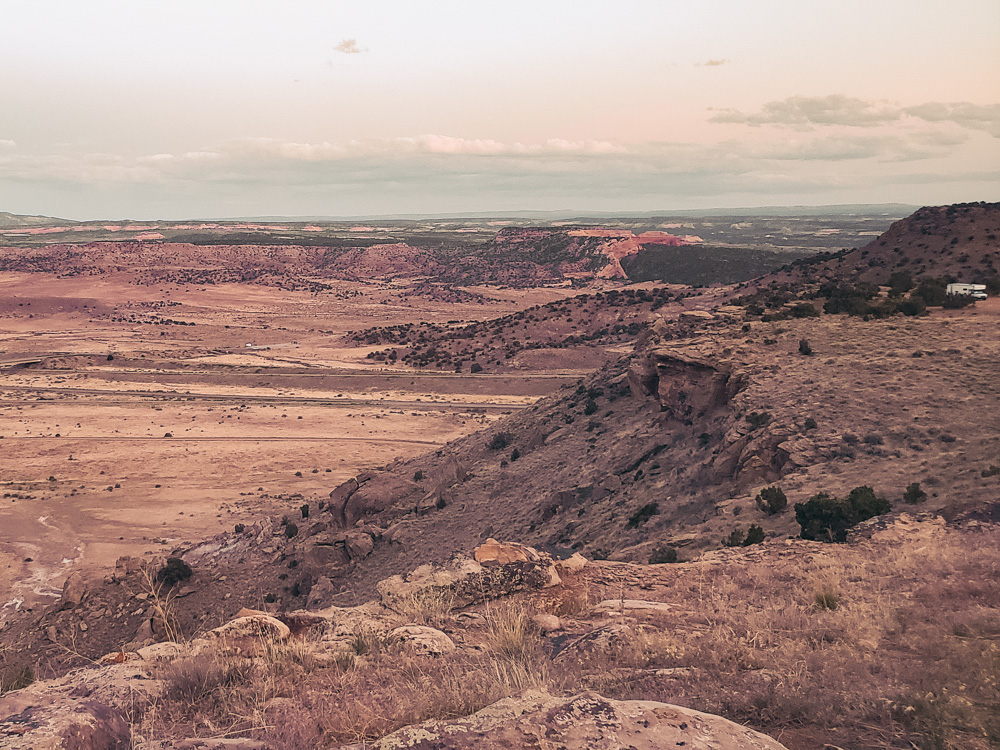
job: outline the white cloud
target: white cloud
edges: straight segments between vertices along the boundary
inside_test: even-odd
[[[713,122],[743,124],[755,127],[765,125],[779,126],[802,130],[813,130],[817,126],[843,126],[865,128],[879,127],[913,118],[928,123],[950,123],[965,129],[984,131],[1000,139],[1000,104],[978,105],[967,102],[950,103],[932,102],[906,107],[884,101],[872,101],[835,94],[821,97],[795,96],[764,104],[758,112],[748,113],[733,109],[723,109],[709,119]]]
[[[0,149],[5,148],[15,148],[16,146],[15,141],[11,140],[0,139]]]

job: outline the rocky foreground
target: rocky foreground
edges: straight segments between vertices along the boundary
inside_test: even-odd
[[[55,679],[37,681],[0,696],[0,746],[20,750],[47,748],[361,748],[672,748],[736,749],[909,747],[932,732],[949,739],[947,747],[990,748],[998,729],[989,708],[996,700],[995,614],[999,608],[996,528],[970,521],[960,529],[930,516],[904,517],[867,523],[843,546],[789,539],[745,549],[720,550],[694,563],[647,565],[586,560],[578,554],[561,561],[523,545],[486,540],[471,557],[458,555],[445,566],[427,566],[379,582],[377,599],[358,606],[279,612],[273,605],[241,610],[232,620],[184,639],[176,631],[176,613],[185,606],[184,583],[157,585],[150,571],[133,566],[115,585],[135,588],[134,602],[151,614],[149,636]],[[71,580],[62,604],[65,613],[87,612],[90,592]],[[777,736],[781,743],[753,729],[699,709],[706,708]]]

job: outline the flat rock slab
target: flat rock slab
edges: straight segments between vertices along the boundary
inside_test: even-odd
[[[597,609],[613,611],[626,610],[652,611],[667,612],[673,609],[673,605],[667,603],[644,600],[626,599],[611,599],[602,601],[597,605]]]
[[[449,721],[432,721],[403,728],[375,742],[364,745],[367,750],[470,750],[482,748],[561,748],[565,750],[656,750],[679,747],[689,750],[785,750],[784,746],[764,735],[719,717],[685,708],[651,701],[612,701],[591,691],[571,698],[555,698],[538,693],[502,700],[470,716]],[[360,750],[363,745],[350,745],[341,750]]]

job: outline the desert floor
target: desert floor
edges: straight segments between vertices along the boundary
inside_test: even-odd
[[[70,570],[92,575],[121,555],[161,554],[269,510],[272,499],[301,495],[301,503],[317,504],[340,482],[362,470],[430,450],[535,400],[581,374],[571,367],[503,375],[410,372],[373,366],[365,357],[369,349],[344,346],[343,333],[368,327],[417,321],[438,322],[490,318],[569,295],[573,290],[491,291],[485,303],[452,303],[428,297],[401,301],[392,283],[340,284],[328,292],[315,293],[249,285],[135,285],[127,274],[64,278],[50,274],[0,274],[0,600],[0,618],[56,596]],[[38,358],[38,364],[11,364]]]

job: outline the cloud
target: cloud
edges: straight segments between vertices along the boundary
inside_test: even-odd
[[[835,94],[823,97],[792,96],[784,100],[767,102],[758,113],[748,114],[732,109],[727,109],[710,118],[712,122],[725,123],[739,123],[753,126],[772,125],[809,128],[813,125],[846,125],[858,127],[871,127],[888,123],[900,119],[902,112],[897,108],[889,107],[882,103],[865,101],[860,99]]]
[[[122,211],[137,216],[375,213],[575,206],[621,208],[673,205],[691,198],[717,205],[798,202],[823,193],[825,202],[862,202],[880,194],[899,197],[884,186],[903,183],[919,169],[926,177],[911,183],[932,190],[950,174],[962,174],[984,158],[943,161],[961,147],[966,158],[982,145],[956,128],[945,133],[917,131],[779,134],[756,131],[752,137],[708,144],[669,142],[622,143],[555,138],[534,142],[510,142],[435,134],[335,142],[309,142],[267,138],[242,138],[175,153],[154,153],[137,158],[111,154],[73,154],[63,150],[41,153],[0,149],[0,202],[20,206],[31,200],[37,212],[80,214],[80,207],[68,212],[59,205],[87,206],[93,216],[108,216]],[[975,177],[976,193],[961,193],[961,200],[993,195]],[[1000,154],[1000,142],[991,151]]]
[[[767,103],[756,113],[746,113],[733,109],[723,109],[710,118],[711,122],[748,125],[752,127],[767,125],[793,128],[799,130],[813,130],[817,126],[840,126],[872,128],[903,121],[910,118],[933,124],[951,123],[965,129],[984,131],[1000,139],[1000,104],[978,105],[967,102],[950,103],[930,102],[914,106],[903,107],[884,101],[874,101],[834,94],[821,97],[795,96]]]
[[[985,131],[994,137],[1000,138],[1000,104],[986,105],[977,105],[966,102],[950,103],[928,103],[903,109],[904,114],[929,122],[951,122],[968,129]]]
[[[360,54],[363,50],[358,47],[356,39],[345,39],[333,48],[336,52],[347,54]]]
[[[0,149],[5,148],[15,148],[16,146],[15,141],[11,140],[0,139]]]
[[[716,67],[726,65],[731,63],[730,59],[721,58],[723,59],[710,59],[702,63],[695,63],[696,66],[711,67]]]

